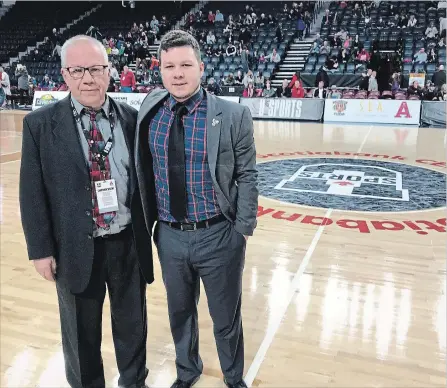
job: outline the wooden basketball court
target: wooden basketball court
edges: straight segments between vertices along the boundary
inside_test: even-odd
[[[446,383],[446,299],[445,192],[446,130],[383,126],[334,125],[271,121],[255,122],[255,133],[260,173],[259,225],[253,237],[249,239],[244,278],[243,310],[245,343],[246,380],[249,385],[260,387],[444,387]],[[24,112],[0,112],[1,158],[0,214],[1,220],[1,387],[67,387],[64,374],[56,293],[54,285],[40,278],[27,258],[20,221],[18,197],[22,120]],[[148,386],[168,388],[175,378],[174,349],[169,329],[165,291],[156,259],[156,282],[148,288]],[[201,353],[205,367],[204,374],[196,387],[224,387],[222,379],[204,292],[199,307]],[[104,324],[103,356],[109,387],[117,387],[117,372],[111,335],[109,306],[106,301]]]

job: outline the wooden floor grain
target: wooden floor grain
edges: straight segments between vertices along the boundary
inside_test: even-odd
[[[330,224],[320,226],[322,218],[328,215],[328,209],[291,204],[261,196],[259,203],[258,227],[253,237],[249,239],[244,277],[243,313],[245,336],[245,368],[250,385],[264,387],[440,387],[446,386],[446,262],[444,208],[409,212],[347,212],[332,208],[329,212]],[[27,259],[18,206],[18,182],[20,159],[22,113],[0,112],[1,157],[0,214],[1,261],[0,282],[1,322],[0,387],[67,387],[64,375],[57,301],[54,285],[41,279]],[[305,152],[312,153],[304,157],[335,157],[334,152],[400,156],[405,159],[396,161],[445,173],[445,130],[408,128],[317,124],[260,121],[255,123],[255,137],[259,162],[299,157]],[[161,278],[159,264],[155,259],[155,283],[148,288],[148,365],[150,372],[147,382],[150,387],[168,387],[175,378],[175,354],[169,329],[165,291]],[[204,292],[199,307],[200,347],[206,370],[196,387],[223,387],[222,379]],[[103,337],[103,355],[108,386],[117,387],[117,373],[111,334],[109,305],[106,301]],[[415,222],[423,220],[434,224],[437,230],[422,223],[417,224],[425,234],[420,234],[408,227],[401,231],[375,230],[371,221]],[[361,233],[355,228],[340,227],[347,219],[362,220],[369,226],[369,233]]]

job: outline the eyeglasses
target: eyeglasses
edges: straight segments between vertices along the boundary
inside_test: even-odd
[[[86,67],[69,67],[65,68],[73,79],[79,79],[83,78],[84,75],[86,70],[89,72],[92,77],[97,77],[103,75],[106,68],[108,68],[108,65],[94,65],[96,66]]]

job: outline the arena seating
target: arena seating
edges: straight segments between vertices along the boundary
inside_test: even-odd
[[[430,77],[433,73],[435,68],[438,64],[445,63],[446,57],[445,48],[436,49],[437,63],[428,64],[424,66],[414,65],[411,62],[415,53],[422,47],[427,46],[427,41],[422,40],[427,27],[432,20],[438,26],[440,17],[445,15],[445,9],[438,9],[430,8],[430,2],[402,1],[398,2],[381,2],[379,8],[372,8],[370,12],[370,27],[366,28],[364,17],[355,17],[354,8],[355,2],[346,2],[343,6],[338,2],[332,2],[329,7],[331,20],[337,12],[337,22],[326,26],[323,19],[321,27],[320,34],[322,40],[330,40],[342,27],[353,37],[358,34],[363,47],[370,52],[373,47],[383,53],[387,53],[391,56],[399,56],[399,61],[407,62],[402,69],[404,75],[412,72],[425,71]],[[415,28],[383,27],[378,27],[377,23],[381,17],[385,25],[397,13],[401,14],[403,12],[407,15],[415,14],[418,23]],[[326,62],[328,55],[321,54],[317,56],[309,56],[305,64],[304,73],[316,74],[322,65]],[[364,72],[364,67],[356,68],[355,62],[351,60],[346,64],[340,64],[334,74],[355,74]],[[338,48],[333,48],[329,56],[338,55]]]
[[[267,15],[272,14],[282,26],[283,36],[283,41],[279,42],[275,39],[277,24],[271,25],[265,25],[257,29],[253,27],[248,28],[252,36],[250,51],[250,56],[253,56],[257,51],[258,55],[262,52],[266,55],[270,54],[274,48],[277,49],[277,53],[283,58],[286,50],[296,34],[295,29],[295,22],[291,20],[285,20],[285,16],[281,12],[281,4],[266,2],[259,2],[253,7],[258,18],[262,12]],[[211,47],[216,50],[221,44],[226,46],[228,41],[223,32],[230,14],[236,16],[245,13],[245,2],[210,2],[204,7],[203,12],[206,15],[210,9],[214,13],[218,10],[225,16],[225,23],[217,23],[212,26],[194,26],[198,34],[204,31],[207,33],[212,28],[217,42]],[[242,69],[241,62],[241,57],[238,55],[231,57],[225,56],[222,60],[217,57],[208,57],[202,47],[202,59],[205,65],[205,70],[203,79],[204,83],[212,77],[218,80],[225,78],[231,73],[236,74],[239,69]],[[260,71],[265,78],[271,78],[272,74],[279,65],[268,62],[265,64],[257,64],[257,57],[255,60],[256,64],[253,68],[254,71]],[[233,39],[237,40],[240,31],[236,31]]]
[[[17,57],[19,53],[27,50],[28,46],[35,46],[35,44],[51,34],[53,28],[61,28],[95,6],[89,2],[67,1],[61,2],[39,1],[40,2],[29,1],[25,2],[17,1],[15,5],[2,17],[0,25],[0,63],[7,63],[10,57]]]
[[[130,30],[134,22],[138,24],[150,21],[154,14],[160,19],[162,15],[169,15],[168,24],[164,29],[165,31],[182,16],[186,9],[194,5],[194,2],[182,3],[177,3],[177,8],[173,7],[173,4],[168,2],[160,2],[154,3],[144,2],[138,3],[138,10],[122,7],[121,2],[102,3],[101,8],[86,17],[62,33],[60,39],[62,44],[69,38],[78,34],[84,34],[88,30],[90,26],[95,26],[104,37],[117,37],[120,32],[125,36]],[[37,55],[33,51],[21,58],[20,63],[26,66],[30,75],[36,78],[38,84],[47,73],[55,82],[62,82],[63,80],[60,74],[60,58],[52,55],[53,47],[51,41],[39,46]],[[14,62],[8,71],[10,77],[11,85],[16,85],[17,81],[14,73],[17,62]]]

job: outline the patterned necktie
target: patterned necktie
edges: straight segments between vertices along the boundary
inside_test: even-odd
[[[97,202],[95,182],[110,179],[111,176],[110,169],[109,157],[107,156],[104,162],[105,168],[105,172],[101,171],[100,165],[92,155],[101,153],[105,146],[105,142],[97,125],[96,119],[97,111],[85,109],[85,112],[90,116],[89,146],[89,160],[92,194],[92,198],[93,220],[99,228],[108,229],[110,223],[116,215],[116,212],[111,212],[100,214]]]
[[[186,219],[187,215],[186,173],[185,172],[185,151],[184,136],[183,117],[187,112],[187,108],[181,104],[177,104],[175,108],[175,116],[169,132],[168,159],[168,169],[170,208],[170,213],[177,221],[182,222]]]

